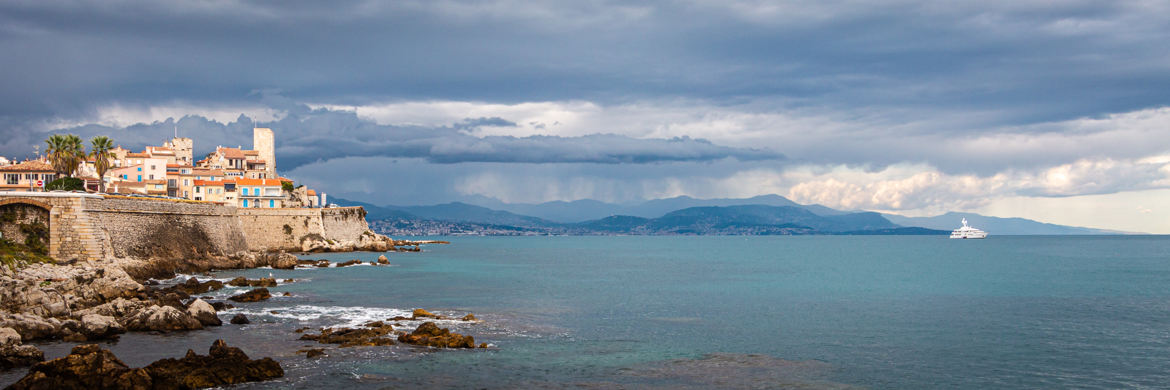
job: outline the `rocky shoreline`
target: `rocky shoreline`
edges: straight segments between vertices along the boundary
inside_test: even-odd
[[[41,340],[60,340],[79,343],[118,339],[119,335],[128,332],[169,332],[198,330],[224,324],[218,312],[232,307],[230,302],[204,300],[199,295],[231,286],[252,288],[227,300],[237,302],[266,301],[271,295],[267,289],[280,283],[272,278],[251,279],[239,278],[226,282],[191,278],[184,283],[163,287],[151,279],[170,279],[177,273],[201,273],[215,270],[265,267],[293,269],[307,262],[287,253],[255,253],[243,252],[227,256],[210,255],[195,259],[112,260],[100,263],[74,262],[70,264],[29,264],[22,267],[0,267],[0,370],[32,366],[26,377],[10,388],[93,388],[100,376],[125,379],[128,388],[196,388],[238,383],[175,379],[161,373],[158,362],[137,370],[127,367],[109,352],[94,345],[78,345],[70,356],[45,362],[43,352],[25,342]],[[397,331],[389,324],[357,333],[375,335],[380,341],[340,345],[344,347],[359,345],[391,345],[397,341],[417,345],[475,347],[473,339],[438,328],[432,323],[425,323],[413,332]],[[359,243],[345,243],[309,248],[313,252],[351,251],[355,248],[381,249],[385,251],[417,251],[420,244],[441,242],[415,242],[377,236]],[[238,366],[248,359],[242,352],[219,342],[211,347],[210,356],[199,356],[188,350],[187,357],[168,363],[170,367],[192,367],[210,364],[213,368],[224,358],[231,358]],[[265,357],[268,367],[264,371],[270,374],[281,371],[278,363]],[[229,320],[233,324],[249,323],[249,319],[239,314]],[[384,255],[369,264],[376,266],[390,264]],[[245,380],[260,380],[278,377],[265,374]],[[322,336],[347,330],[323,329]]]

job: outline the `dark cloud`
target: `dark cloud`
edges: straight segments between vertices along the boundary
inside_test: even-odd
[[[846,110],[856,107],[943,108],[997,113],[993,116],[967,117],[959,124],[1038,122],[1145,108],[1170,102],[1170,77],[1165,60],[1170,28],[1163,21],[1166,7],[1156,2],[1071,2],[989,1],[868,3],[848,2],[663,1],[631,5],[607,2],[530,3],[505,1],[379,2],[332,2],[326,7],[310,2],[70,2],[0,2],[0,84],[0,115],[71,115],[111,101],[143,103],[176,98],[215,103],[243,101],[252,90],[275,89],[296,100],[350,104],[389,99],[433,99],[510,102],[579,99],[602,102],[678,97],[723,101],[781,96],[799,105],[828,106]]]

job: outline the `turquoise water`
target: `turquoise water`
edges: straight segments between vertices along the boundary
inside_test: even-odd
[[[180,355],[188,347],[202,352],[218,337],[255,355],[280,359],[289,375],[281,381],[245,386],[249,388],[389,387],[696,388],[1066,388],[1163,387],[1170,377],[1170,237],[995,237],[985,240],[957,240],[928,236],[804,236],[794,237],[453,237],[451,245],[428,245],[424,253],[389,254],[394,266],[221,272],[213,277],[264,276],[299,279],[272,290],[293,295],[228,311],[246,313],[256,323],[174,335],[127,335],[111,348],[131,366]],[[485,322],[479,324],[448,321],[444,325],[493,345],[489,350],[429,351],[404,346],[331,349],[329,358],[308,360],[294,350],[308,346],[293,330],[302,326],[328,326],[389,317],[419,307],[455,317],[470,311]],[[372,252],[305,256],[339,261],[376,258]],[[71,344],[44,344],[49,355],[60,356]]]

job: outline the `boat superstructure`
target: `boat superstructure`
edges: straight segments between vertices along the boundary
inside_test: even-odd
[[[964,217],[962,220],[962,227],[958,229],[953,230],[950,238],[955,239],[983,239],[987,237],[988,233],[979,229],[969,226],[967,221]]]

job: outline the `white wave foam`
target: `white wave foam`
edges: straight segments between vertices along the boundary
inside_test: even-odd
[[[319,326],[328,327],[357,327],[373,321],[385,321],[394,317],[410,317],[413,309],[363,307],[298,305],[290,307],[244,308],[239,307],[222,311],[231,314],[241,313],[247,316],[260,318],[264,317],[282,320],[292,320],[304,323],[317,322]],[[392,322],[402,324],[403,329],[412,329],[425,322],[433,322],[437,324],[449,326],[464,324],[470,324],[471,322],[458,320],[459,316],[454,313],[444,313],[439,314],[452,319],[434,319],[428,318],[416,320],[401,320]]]

